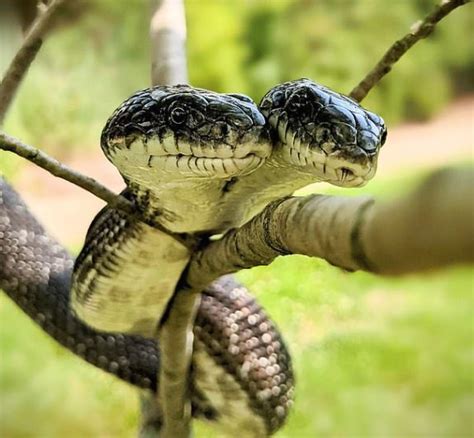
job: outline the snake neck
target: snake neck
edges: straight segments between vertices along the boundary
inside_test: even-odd
[[[268,204],[276,200],[290,195],[297,190],[310,184],[319,181],[315,176],[309,173],[302,172],[296,168],[292,168],[276,157],[272,156],[254,173],[236,181],[228,196],[227,204],[239,206],[238,211],[234,212],[235,218],[235,226],[241,226],[263,210]]]
[[[174,233],[204,233],[209,234],[221,232],[233,226],[235,221],[230,214],[224,214],[228,203],[226,188],[229,184],[228,180],[207,180],[195,178],[188,181],[174,181],[164,182],[159,185],[146,188],[133,183],[128,183],[125,193],[128,198],[133,200],[148,223],[155,223]]]
[[[283,158],[276,154],[270,158],[256,171],[248,175],[222,180],[191,179],[187,181],[176,181],[162,182],[158,185],[139,185],[128,181],[124,195],[134,201],[147,223],[156,224],[174,233],[203,233],[208,234],[221,233],[244,224],[261,211],[272,201],[290,195],[295,191],[307,185],[319,181],[312,173],[306,172],[295,166],[291,168]]]

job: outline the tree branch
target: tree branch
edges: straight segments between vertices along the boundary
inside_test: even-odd
[[[85,176],[61,163],[55,159],[38,149],[23,143],[19,140],[0,132],[0,149],[14,153],[30,161],[49,172],[53,175],[68,181],[76,185],[93,194],[104,201],[108,204],[132,214],[134,213],[134,208],[132,203],[120,195],[115,194],[92,178]]]
[[[159,392],[159,402],[162,408],[163,416],[163,425],[160,431],[160,423],[155,423],[156,434],[168,438],[188,438],[191,434],[191,407],[188,395],[188,386],[193,344],[193,326],[201,290],[191,293],[184,293],[177,290],[167,313],[158,332],[158,338],[162,359],[159,378],[160,383]],[[186,28],[184,4],[182,0],[153,0],[152,4],[154,8],[150,26],[150,35],[152,46],[151,60],[152,64],[151,73],[153,85],[170,85],[188,82],[186,56]]]
[[[383,275],[397,275],[428,270],[456,263],[474,262],[474,212],[470,201],[474,196],[474,171],[470,169],[445,169],[432,174],[412,193],[398,200],[378,203],[367,197],[350,198],[316,195],[305,197],[291,197],[271,203],[264,211],[242,227],[227,234],[220,240],[212,243],[192,256],[187,272],[185,283],[190,290],[200,290],[216,278],[224,274],[255,266],[268,264],[280,255],[297,254],[323,258],[334,265],[351,271],[363,270]]]
[[[437,23],[458,7],[470,2],[472,0],[443,0],[433,11],[422,20],[413,24],[409,33],[402,38],[396,41],[386,52],[381,59],[357,86],[350,92],[349,96],[360,103],[367,95],[372,88],[387,74],[391,71],[393,65],[418,41],[427,37],[432,33]]]
[[[162,408],[157,397],[154,393],[141,390],[139,395],[140,399],[141,423],[138,438],[155,438],[159,437],[159,431],[161,430],[163,423],[163,419]]]
[[[27,34],[22,45],[11,62],[0,84],[0,126],[2,125],[6,114],[21,83],[36,55],[41,47],[44,38],[51,27],[51,25],[60,7],[66,0],[51,0],[49,5],[39,9],[38,15]]]
[[[186,49],[186,30],[185,13],[183,0],[151,0],[153,11],[150,28],[150,36],[152,49],[151,56],[151,77],[152,85],[164,85],[183,84],[188,83]]]

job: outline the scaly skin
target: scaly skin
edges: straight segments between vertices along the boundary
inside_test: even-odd
[[[190,391],[194,417],[219,423],[232,433],[243,424],[250,424],[261,437],[276,431],[284,422],[292,403],[294,382],[290,357],[275,325],[244,287],[230,277],[223,277],[204,291],[195,324],[194,333],[195,340]],[[156,392],[159,363],[159,352],[155,341],[138,336],[99,332],[87,326],[72,313],[69,305],[73,260],[66,250],[43,229],[19,195],[0,177],[0,288],[31,318],[47,333],[59,343],[89,363],[138,387]],[[242,368],[250,370],[245,376],[241,372]],[[222,398],[224,393],[230,398]],[[240,418],[242,423],[236,422]]]
[[[175,233],[206,233],[219,232],[234,226],[233,218],[238,217],[239,203],[232,199],[232,203],[227,202],[228,187],[230,180],[253,173],[264,161],[271,151],[271,144],[265,120],[251,100],[239,96],[216,93],[183,85],[155,87],[137,92],[129,98],[114,112],[105,125],[101,139],[101,146],[107,158],[118,168],[128,186],[124,194],[135,203],[137,209],[147,219],[145,223],[107,206],[96,218],[88,231],[85,244],[75,264],[71,302],[73,309],[82,320],[97,330],[154,336],[160,320],[173,294],[178,280],[190,257],[190,249],[153,226],[153,222]]]
[[[259,105],[260,110],[267,120],[274,142],[271,155],[258,170],[235,183],[233,189],[234,200],[247,215],[241,219],[243,224],[248,216],[253,217],[272,201],[290,195],[297,190],[314,182],[324,182],[343,187],[359,187],[365,184],[375,175],[379,150],[386,139],[387,131],[383,120],[377,115],[365,109],[347,97],[315,83],[308,79],[300,79],[275,86],[262,99]]]

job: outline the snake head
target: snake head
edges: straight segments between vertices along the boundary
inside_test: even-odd
[[[101,146],[106,156],[119,170],[126,179],[146,186],[152,183],[149,178],[155,178],[158,182],[193,178],[227,178],[247,174],[257,169],[271,152],[271,144],[268,129],[264,118],[253,101],[245,96],[221,94],[184,85],[160,86],[139,91],[123,102],[108,120],[101,136]]]
[[[260,110],[267,119],[278,139],[273,155],[280,165],[296,167],[302,172],[314,174],[316,178],[339,186],[350,187],[362,186],[373,177],[376,171],[379,150],[386,140],[387,132],[383,119],[377,115],[363,108],[353,100],[307,79],[301,79],[279,85],[270,90],[263,98],[260,104]]]

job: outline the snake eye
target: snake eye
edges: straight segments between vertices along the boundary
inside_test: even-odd
[[[356,142],[357,133],[355,129],[349,125],[342,123],[338,123],[333,126],[332,132],[335,139],[341,144],[355,144]]]
[[[280,106],[282,105],[282,101],[284,97],[284,93],[282,91],[278,90],[271,95],[271,101],[274,106]]]
[[[185,109],[181,107],[177,107],[172,110],[170,114],[170,119],[174,124],[179,125],[185,122],[187,118],[187,113]]]
[[[380,146],[383,146],[385,144],[387,137],[387,129],[385,126],[384,129],[382,133],[380,142]]]

